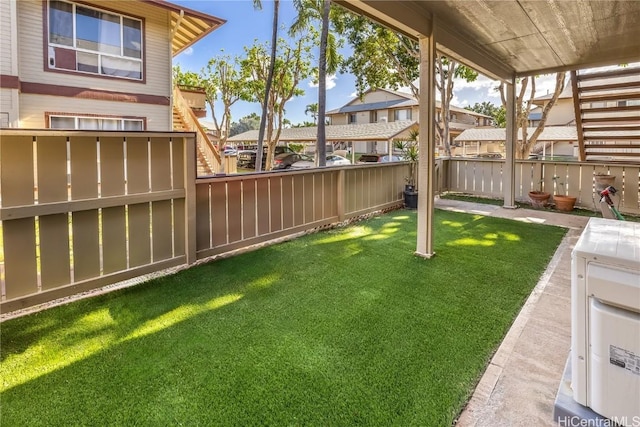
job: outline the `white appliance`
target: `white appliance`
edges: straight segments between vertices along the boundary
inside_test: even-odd
[[[599,218],[591,218],[572,252],[572,287],[571,291],[572,329],[572,349],[571,356],[573,397],[575,401],[612,420],[621,425],[628,426],[640,424],[640,223]]]

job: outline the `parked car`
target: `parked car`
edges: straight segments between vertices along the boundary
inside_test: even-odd
[[[383,155],[379,160],[379,162],[396,162],[405,160],[400,156],[396,155],[390,155],[392,156],[387,155]]]
[[[370,153],[361,155],[357,163],[373,163],[390,162],[403,161],[402,157],[397,155],[391,155],[385,154]]]
[[[333,166],[350,165],[351,163],[349,160],[341,156],[333,154],[326,155],[326,166]],[[315,163],[313,158],[307,156],[307,158],[294,163],[291,166],[292,169],[302,169],[315,167]]]
[[[484,153],[480,153],[476,156],[477,158],[492,159],[501,159],[503,158],[502,154],[493,152],[486,152]]]
[[[273,168],[275,170],[289,169],[293,163],[304,160],[309,160],[313,161],[312,157],[306,155],[293,152],[288,152],[286,153],[279,154],[274,157]]]
[[[257,150],[244,150],[237,153],[237,167],[244,168],[255,168]],[[274,155],[278,155],[284,153],[292,153],[295,152],[288,147],[284,146],[276,146]],[[263,147],[262,166],[263,171],[266,164],[267,147]]]
[[[382,157],[386,155],[387,154],[379,154],[372,153],[368,154],[362,154],[359,158],[357,162],[360,163],[378,163]]]

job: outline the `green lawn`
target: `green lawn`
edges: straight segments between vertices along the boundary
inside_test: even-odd
[[[94,425],[161,425],[248,426],[253,425],[364,426],[450,426],[466,403],[484,369],[563,237],[564,229],[437,210],[435,220],[435,258],[428,260],[415,257],[416,211],[397,211],[343,228],[327,231],[186,270],[173,276],[2,323],[0,361],[2,426]]]

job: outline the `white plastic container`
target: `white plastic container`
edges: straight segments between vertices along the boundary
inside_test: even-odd
[[[629,426],[640,424],[640,223],[592,218],[583,232],[572,253],[572,381],[573,397],[575,401],[614,421],[620,425]]]

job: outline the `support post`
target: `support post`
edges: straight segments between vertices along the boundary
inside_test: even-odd
[[[337,185],[337,195],[336,193],[337,201],[337,205],[338,220],[341,222],[345,220],[345,195],[346,193],[345,188],[346,184],[345,169],[338,170]]]
[[[197,259],[196,255],[197,249],[196,240],[197,236],[196,231],[196,177],[197,173],[196,158],[196,143],[195,136],[183,137],[184,145],[184,160],[185,164],[184,171],[185,199],[185,247],[186,263],[189,265],[194,263]]]
[[[434,192],[435,148],[435,127],[435,59],[436,55],[434,38],[432,31],[430,37],[420,37],[419,41],[420,57],[420,73],[419,81],[420,91],[419,114],[419,131],[418,196],[417,240],[416,255],[426,258],[434,257],[433,240]]]
[[[506,113],[506,139],[505,143],[506,153],[505,165],[503,174],[504,208],[514,209],[517,208],[515,201],[515,153],[517,141],[516,105],[515,90],[515,76],[507,85],[507,92],[506,96],[507,100]]]

